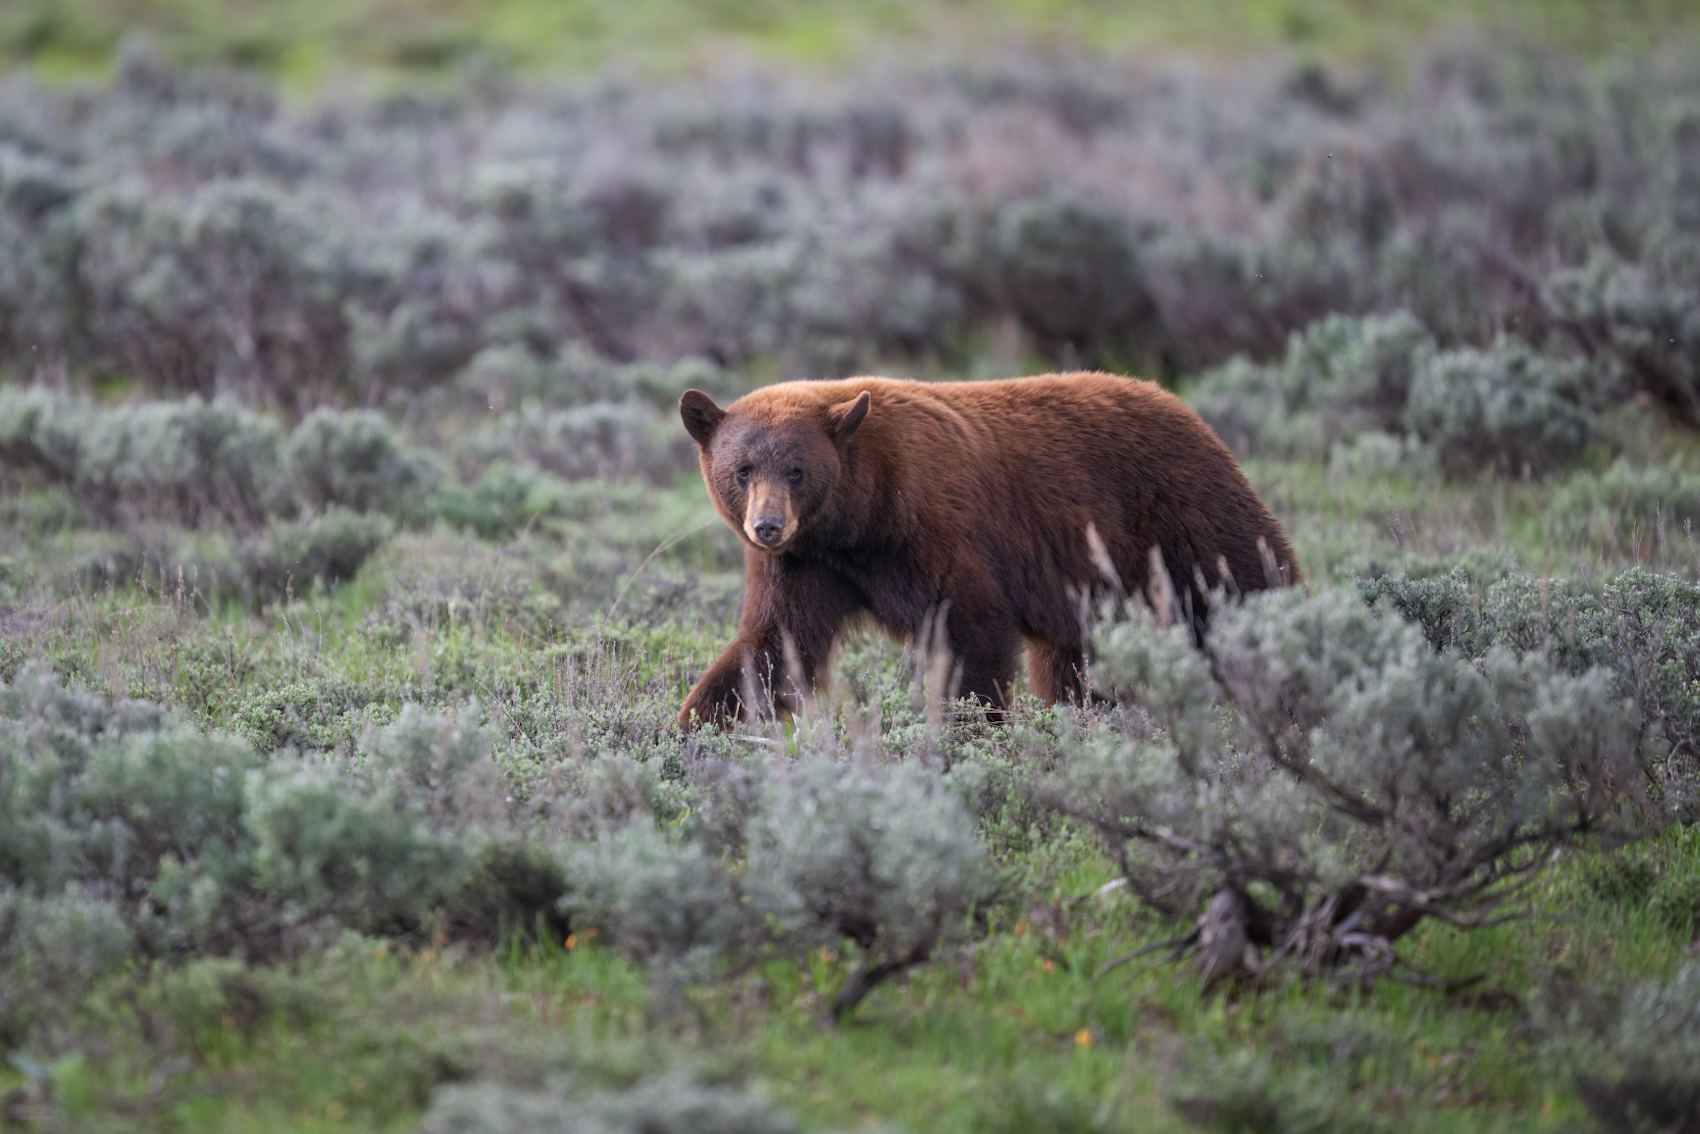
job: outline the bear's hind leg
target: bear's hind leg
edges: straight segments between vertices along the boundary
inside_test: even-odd
[[[1078,704],[1084,701],[1087,695],[1084,654],[1079,644],[1065,644],[1035,639],[1027,639],[1029,677],[1033,692],[1048,705],[1064,702]]]

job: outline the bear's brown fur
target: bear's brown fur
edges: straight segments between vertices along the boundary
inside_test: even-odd
[[[1154,546],[1201,634],[1207,598],[1197,584],[1254,589],[1298,578],[1297,563],[1280,526],[1263,505],[1222,443],[1188,406],[1153,383],[1094,373],[1072,373],[1002,381],[927,383],[876,378],[781,383],[753,392],[723,410],[701,391],[686,391],[679,406],[716,508],[746,542],[746,594],[739,634],[688,695],[679,720],[719,722],[754,712],[747,695],[785,707],[795,678],[815,682],[845,621],[864,615],[898,637],[912,637],[940,610],[960,672],[959,690],[999,709],[1006,703],[1024,642],[1033,690],[1048,702],[1084,696],[1081,596],[1104,577],[1104,553],[1130,591],[1146,588]]]

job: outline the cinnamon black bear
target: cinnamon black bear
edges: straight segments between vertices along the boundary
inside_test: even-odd
[[[1081,595],[1103,576],[1104,553],[1130,591],[1146,587],[1154,545],[1201,632],[1207,598],[1197,584],[1254,589],[1299,579],[1296,560],[1283,533],[1217,437],[1185,403],[1152,383],[1095,373],[1073,373],[1000,381],[931,384],[880,378],[788,382],[761,389],[723,409],[698,390],[686,391],[679,406],[716,508],[746,542],[746,595],[739,634],[692,690],[680,714],[681,726],[754,715],[746,695],[786,707],[793,668],[815,682],[844,623],[862,615],[902,638],[915,635],[934,611],[944,611],[949,646],[960,667],[960,692],[1004,707],[1024,643],[1033,691],[1048,702],[1084,696]]]

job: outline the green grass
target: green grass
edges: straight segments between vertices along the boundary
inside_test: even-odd
[[[253,1131],[405,1128],[436,1082],[476,1074],[527,1084],[563,1070],[583,1084],[618,1084],[672,1064],[712,1080],[743,1081],[816,1129],[893,1122],[913,1130],[1183,1130],[1171,1098],[1232,1087],[1226,1078],[1267,1074],[1279,1093],[1324,1098],[1371,1129],[1394,1122],[1414,1130],[1562,1130],[1584,1115],[1567,1082],[1537,1059],[1526,1010],[1558,969],[1609,988],[1665,972],[1681,960],[1684,938],[1653,912],[1614,901],[1599,886],[1600,860],[1579,855],[1553,872],[1527,920],[1480,932],[1429,929],[1413,947],[1413,960],[1443,978],[1486,977],[1458,995],[1383,982],[1367,993],[1281,983],[1259,991],[1209,996],[1165,965],[1095,977],[1097,966],[1130,943],[1167,932],[1120,900],[1076,897],[1107,874],[1101,863],[1082,862],[1040,897],[1063,900],[1012,913],[979,942],[875,994],[846,1029],[820,1028],[819,1005],[842,978],[843,961],[828,955],[805,967],[774,963],[746,978],[693,995],[693,1012],[655,1018],[642,973],[593,942],[513,944],[495,954],[356,938],[289,969],[251,970],[235,962],[206,961],[118,978],[89,999],[53,1057],[0,1072],[0,1090],[31,1090],[27,1069],[44,1073],[65,1129],[96,1125]],[[1700,832],[1677,830],[1635,853],[1672,878],[1700,879]]]
[[[456,73],[469,65],[543,75],[586,73],[616,63],[652,73],[678,75],[741,62],[819,67],[882,58],[969,57],[1035,43],[1116,56],[1173,50],[1224,60],[1276,49],[1306,57],[1390,67],[1407,55],[1411,42],[1438,35],[1504,33],[1594,55],[1684,42],[1700,27],[1700,12],[1684,0],[1156,0],[1134,4],[1087,0],[812,0],[488,0],[12,0],[0,14],[0,53],[57,77],[102,72],[125,33],[145,28],[178,60],[256,66],[303,87],[353,71],[404,74]]]

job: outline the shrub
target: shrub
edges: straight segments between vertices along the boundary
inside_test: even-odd
[[[338,382],[346,372],[347,331],[342,306],[349,279],[345,245],[326,216],[311,214],[298,199],[259,179],[211,180],[181,195],[153,193],[135,182],[88,193],[77,204],[81,243],[77,277],[90,347],[108,367],[142,375],[154,389],[209,395],[228,392],[298,410],[332,399]]]
[[[1281,366],[1258,366],[1240,357],[1202,376],[1189,393],[1194,406],[1230,448],[1245,454],[1284,456],[1324,453],[1367,432],[1403,432],[1414,372],[1428,363],[1436,348],[1431,334],[1407,312],[1359,317],[1331,315],[1290,336]]]
[[[941,352],[963,318],[962,298],[955,287],[927,269],[905,250],[900,235],[885,224],[847,222],[789,233],[770,241],[707,252],[686,249],[667,255],[668,286],[660,321],[691,350],[727,366],[742,366],[762,356],[775,357],[788,372],[801,376],[828,377],[850,374],[883,354]]]
[[[1267,358],[1279,351],[1289,328],[1270,312],[1271,291],[1257,262],[1256,250],[1191,226],[1166,226],[1140,249],[1166,329],[1162,360],[1165,375],[1194,375],[1238,358]]]
[[[78,234],[68,206],[78,193],[74,175],[59,161],[0,142],[0,356],[24,372],[61,363],[71,344],[77,309],[75,273]]]
[[[409,710],[392,727],[367,731],[361,773],[353,775],[338,759],[287,754],[264,761],[245,743],[185,727],[143,702],[106,703],[70,691],[29,665],[13,684],[0,690],[0,884],[32,902],[53,902],[75,890],[109,906],[90,926],[116,919],[141,949],[158,954],[185,948],[265,956],[346,925],[376,929],[406,927],[450,903],[477,863],[485,878],[512,881],[517,892],[489,895],[498,904],[524,904],[537,872],[505,869],[483,849],[503,826],[488,758],[489,740],[469,714],[455,722]]]
[[[1535,877],[1557,848],[1610,829],[1645,775],[1641,714],[1602,668],[1571,676],[1499,649],[1477,661],[1431,649],[1418,628],[1347,595],[1268,592],[1225,607],[1201,650],[1182,626],[1165,628],[1143,613],[1100,631],[1094,679],[1150,714],[1123,713],[1124,728],[1101,725],[1083,732],[1053,794],[1059,806],[1094,826],[1108,841],[1134,894],[1168,915],[1198,917],[1181,946],[1195,953],[1205,982],[1291,965],[1304,972],[1370,977],[1398,967],[1397,941],[1431,916],[1459,926],[1481,925]]]
[[[1700,1130],[1700,991],[1700,964],[1689,962],[1667,982],[1644,984],[1628,993],[1601,1035],[1582,1042],[1559,1042],[1575,1073],[1578,1090],[1589,1111],[1608,1129],[1635,1132]],[[1562,1021],[1561,1027],[1574,1028],[1576,1021]]]
[[[444,930],[453,937],[495,947],[517,936],[538,934],[550,940],[561,940],[568,934],[571,922],[560,906],[568,890],[568,877],[556,854],[536,841],[506,838],[489,841],[481,847],[457,886],[444,893],[441,914]]]
[[[876,770],[815,759],[778,778],[769,790],[748,841],[749,885],[756,906],[781,928],[790,947],[806,950],[849,941],[860,950],[860,964],[836,995],[829,1010],[835,1020],[849,1013],[877,984],[929,959],[936,948],[962,931],[973,904],[991,893],[991,880],[971,820],[956,797],[924,769],[910,763]]]
[[[1432,447],[1413,436],[1376,431],[1369,431],[1335,444],[1329,454],[1329,470],[1333,475],[1351,480],[1395,474],[1401,474],[1417,479],[1430,479],[1438,472],[1439,460]]]
[[[88,512],[106,521],[166,520],[192,525],[217,519],[244,529],[261,526],[269,516],[292,510],[283,469],[284,434],[273,421],[224,399],[209,403],[198,398],[109,410],[37,389],[0,386],[0,473],[65,485]]]
[[[1431,359],[1436,345],[1428,329],[1406,311],[1352,318],[1334,314],[1310,325],[1303,333],[1289,338],[1283,373],[1287,404],[1299,410],[1314,410],[1323,414],[1325,436],[1329,443],[1370,430],[1393,432],[1402,426],[1415,374]]]
[[[437,1089],[421,1124],[422,1134],[792,1134],[800,1128],[747,1095],[722,1087],[702,1087],[683,1080],[659,1079],[621,1091],[570,1093],[561,1089],[527,1089],[491,1084],[451,1085]]]
[[[1691,425],[1700,424],[1700,290],[1660,280],[1647,268],[1625,263],[1614,256],[1597,256],[1584,267],[1555,272],[1543,285],[1542,301],[1549,318],[1581,347],[1602,371],[1599,394],[1625,398],[1640,392],[1663,404]]]
[[[1318,417],[1293,413],[1286,400],[1283,377],[1276,367],[1256,365],[1243,357],[1237,357],[1201,376],[1188,392],[1189,402],[1223,442],[1239,456],[1288,456],[1299,453],[1324,451],[1321,423]]]
[[[163,520],[188,526],[229,525],[248,535],[242,557],[251,576],[265,589],[282,590],[283,577],[293,571],[301,584],[348,579],[388,532],[379,513],[402,517],[423,515],[439,471],[426,455],[405,445],[380,415],[369,411],[316,410],[288,435],[270,418],[223,399],[208,403],[199,398],[110,408],[36,388],[0,386],[0,476],[17,483],[62,486],[96,519],[111,523]],[[288,523],[304,506],[309,514],[298,523]]]
[[[0,778],[0,806],[7,819],[0,833],[0,877],[44,895],[81,881],[97,881],[125,895],[138,896],[156,864],[146,861],[150,847],[156,856],[179,845],[194,845],[223,836],[240,810],[240,780],[253,761],[244,748],[167,723],[155,707],[131,702],[109,706],[91,695],[67,692],[50,676],[28,664],[0,696],[0,757],[7,771]],[[175,844],[171,830],[181,822],[185,841]]]
[[[492,339],[503,323],[519,323],[520,338],[535,319],[516,298],[520,278],[507,266],[487,256],[490,235],[486,227],[411,199],[382,226],[352,242],[369,283],[346,293],[348,373],[360,404],[404,408],[410,396],[445,384],[475,357],[486,336],[479,323],[486,320]],[[497,317],[506,306],[508,319]],[[459,195],[459,186],[444,190]]]
[[[371,791],[394,791],[405,809],[426,814],[437,829],[464,829],[470,826],[494,827],[503,816],[486,809],[493,791],[476,791],[471,778],[481,770],[490,770],[489,759],[493,739],[490,731],[477,723],[481,714],[477,701],[469,702],[454,719],[446,719],[415,704],[405,705],[393,722],[380,728],[369,727],[362,740],[363,771]]]
[[[1421,628],[1433,649],[1455,649],[1480,659],[1497,647],[1544,657],[1563,672],[1576,677],[1597,666],[1611,674],[1617,694],[1634,699],[1639,711],[1669,747],[1663,790],[1675,810],[1694,806],[1697,787],[1690,773],[1700,741],[1700,588],[1678,577],[1635,568],[1605,581],[1596,590],[1586,591],[1563,579],[1537,578],[1513,567],[1491,582],[1458,568],[1440,576],[1422,579],[1399,574],[1358,581],[1359,592],[1370,604],[1385,599]]]
[[[490,464],[471,485],[445,485],[438,490],[433,502],[433,511],[448,523],[470,530],[487,539],[506,540],[533,526],[538,519],[550,517],[568,509],[575,495],[570,487],[554,476],[528,464],[515,464],[499,458]]]
[[[1454,649],[1469,657],[1481,657],[1497,638],[1491,625],[1483,623],[1481,595],[1463,567],[1455,567],[1446,573],[1428,578],[1412,578],[1403,573],[1358,580],[1358,589],[1365,602],[1372,607],[1385,600],[1404,618],[1421,629],[1430,647],[1438,652]]]
[[[720,789],[702,792],[709,815],[693,822],[690,809],[660,802],[660,793],[626,762],[614,761],[599,782],[586,785],[596,837],[570,854],[573,890],[562,903],[578,919],[603,927],[615,947],[648,965],[667,989],[679,980],[701,980],[757,960],[772,950],[797,957],[848,943],[859,949],[859,962],[833,1000],[828,1018],[842,1019],[878,984],[930,959],[936,949],[965,930],[973,904],[992,893],[992,880],[971,819],[955,794],[932,774],[912,764],[870,769],[815,755],[776,777],[754,802],[754,786],[722,778]],[[665,831],[652,816],[672,809],[680,811]],[[732,865],[741,849],[745,869]]]
[[[244,796],[244,829],[251,842],[252,886],[285,924],[312,928],[317,921],[382,930],[406,925],[452,890],[468,865],[467,847],[433,832],[422,807],[408,806],[397,790],[384,784],[368,795],[351,792],[348,779],[332,768],[306,764],[249,777]]]
[[[380,414],[369,411],[340,412],[320,409],[307,416],[291,435],[285,452],[292,480],[305,505],[318,510],[335,504],[359,512],[404,513],[436,479],[436,472],[424,455],[408,449]]]
[[[153,392],[234,393],[299,414],[341,400],[398,409],[415,396],[503,410],[530,395],[558,405],[621,394],[604,381],[627,364],[660,365],[692,355],[735,367],[755,359],[818,376],[917,354],[953,364],[986,317],[1012,312],[1045,353],[1158,365],[1167,376],[1280,352],[1287,336],[1331,312],[1407,308],[1449,345],[1479,343],[1497,327],[1567,328],[1578,346],[1656,391],[1690,380],[1683,300],[1692,296],[1693,68],[1596,74],[1585,65],[1518,51],[1487,58],[1452,47],[1425,54],[1407,86],[1350,94],[1280,76],[1208,77],[1014,61],[968,79],[958,72],[869,75],[790,105],[719,80],[674,89],[616,83],[595,114],[556,113],[578,99],[519,87],[423,105],[373,97],[301,107],[230,75],[176,72],[158,59],[103,88],[64,92],[22,79],[9,87],[0,159],[0,354],[13,373],[126,374]],[[1590,283],[1573,273],[1595,261],[1619,264]]]
[[[564,903],[576,919],[601,927],[620,950],[646,964],[666,990],[677,980],[701,980],[716,974],[748,938],[750,923],[733,879],[726,869],[695,842],[672,839],[653,822],[640,817],[575,850],[569,860],[575,887]]]
[[[282,683],[247,695],[236,702],[228,720],[232,730],[259,753],[268,754],[288,748],[304,751],[352,753],[363,734],[368,715],[387,712],[376,691],[349,683],[328,681],[298,682]]]
[[[568,480],[595,478],[624,480],[640,474],[659,482],[670,482],[691,465],[695,451],[687,437],[645,401],[630,399],[621,402],[597,401],[567,409],[508,415],[459,443],[456,457],[489,465],[500,458],[529,462],[542,470]],[[669,405],[697,374],[672,369],[645,379],[666,390]]]
[[[245,580],[264,598],[282,597],[292,588],[304,593],[315,583],[331,586],[352,579],[362,565],[389,536],[391,524],[382,516],[362,515],[334,505],[323,512],[301,520],[272,520],[261,537],[244,542],[238,552]]]
[[[136,952],[136,938],[113,902],[96,898],[73,886],[43,899],[0,880],[0,977],[0,1041],[21,1045],[33,1027],[56,1006],[81,997],[96,980],[120,970]]]
[[[1155,358],[1160,348],[1160,315],[1148,288],[1129,232],[1121,219],[1080,202],[1063,198],[1044,198],[1010,204],[998,213],[995,241],[1001,299],[1048,354],[1070,349],[1085,360]]]
[[[525,569],[527,563],[506,550],[466,539],[443,527],[427,533],[408,533],[393,539],[368,568],[387,589],[384,623],[398,631],[403,623],[413,633],[456,625],[485,626],[528,614],[535,620],[547,619],[556,605],[550,596],[537,594],[535,574]]]
[[[1539,355],[1514,336],[1501,336],[1488,351],[1469,348],[1437,354],[1415,371],[1405,418],[1408,428],[1436,448],[1445,467],[1456,472],[1493,467],[1503,472],[1544,471],[1574,458],[1592,441],[1598,430],[1594,415],[1585,402],[1584,369]]]

